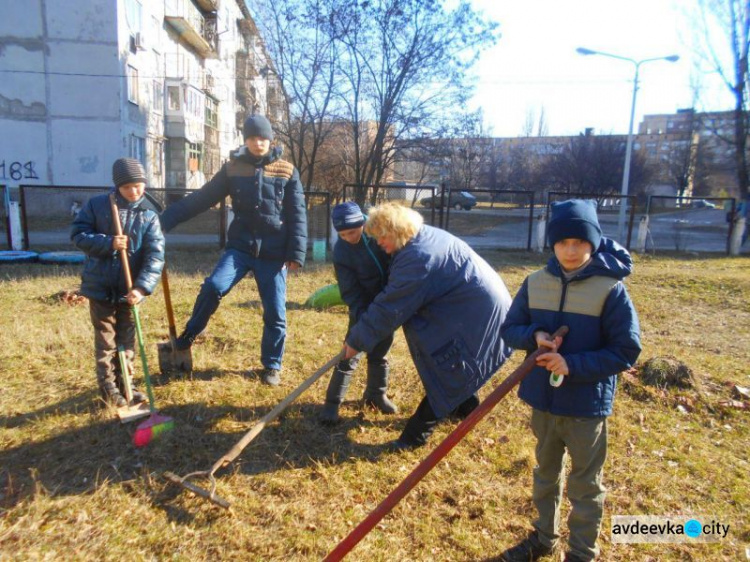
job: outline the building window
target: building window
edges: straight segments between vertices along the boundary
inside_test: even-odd
[[[160,178],[163,174],[163,157],[164,143],[157,138],[149,137],[149,158],[152,174]]]
[[[142,8],[139,0],[126,0],[125,5],[126,19],[131,33],[141,32],[141,26]]]
[[[206,100],[205,107],[205,123],[206,125],[215,129],[218,129],[218,104],[215,100],[208,96],[206,96],[205,99]]]
[[[137,135],[131,135],[129,138],[129,156],[141,162],[145,168],[146,164],[145,145],[145,138],[136,136]]]
[[[157,80],[153,80],[153,110],[158,113],[162,114],[164,109],[163,98],[163,86],[161,82]]]
[[[168,110],[179,111],[180,109],[180,90],[179,86],[168,86]]]
[[[134,67],[128,64],[127,71],[128,101],[137,105],[139,96],[138,95],[139,89],[138,70]]]
[[[187,143],[187,153],[188,161],[195,159],[198,163],[198,170],[202,169],[201,162],[202,164],[202,145],[199,143]]]

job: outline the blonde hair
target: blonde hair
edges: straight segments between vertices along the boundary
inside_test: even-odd
[[[417,212],[410,208],[394,203],[386,203],[371,209],[368,213],[368,219],[365,225],[365,232],[375,238],[389,236],[393,238],[397,250],[402,249],[419,231],[423,224],[423,217]]]

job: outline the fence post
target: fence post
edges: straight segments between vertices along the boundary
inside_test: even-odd
[[[647,236],[649,224],[649,215],[643,215],[640,220],[637,236],[636,251],[640,253],[645,253]]]

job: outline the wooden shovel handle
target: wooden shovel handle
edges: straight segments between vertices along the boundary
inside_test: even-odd
[[[176,329],[176,325],[171,297],[170,288],[166,264],[165,264],[162,271],[161,278],[167,315],[170,338],[171,342],[177,338]]]
[[[111,210],[113,217],[113,223],[116,235],[121,236],[123,233],[119,216],[119,212],[117,207],[114,192],[109,195]],[[127,249],[119,251],[126,281],[127,290],[130,291],[132,288],[132,279],[129,264]]]

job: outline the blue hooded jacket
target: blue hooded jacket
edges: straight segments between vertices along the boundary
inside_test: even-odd
[[[558,415],[582,417],[611,416],[618,373],[633,365],[641,352],[638,316],[621,280],[632,272],[632,258],[626,250],[614,241],[603,238],[588,267],[566,282],[558,261],[553,255],[545,268],[528,276],[515,298],[502,328],[503,335],[513,348],[531,352],[537,348],[534,333],[539,330],[551,333],[564,324],[570,329],[558,351],[565,359],[570,373],[559,387],[549,385],[550,372],[538,366],[520,383],[519,397],[535,409]]]
[[[402,326],[415,365],[424,385],[429,403],[438,418],[443,418],[479,389],[501,367],[512,351],[502,339],[500,327],[510,306],[511,298],[500,276],[465,243],[447,232],[428,226],[422,226],[418,233],[400,250],[393,255],[387,284],[351,329],[346,343],[355,349],[368,351],[393,331]]]
[[[92,198],[85,204],[72,223],[71,238],[76,247],[84,252],[87,257],[82,273],[81,293],[88,298],[116,303],[126,296],[127,290],[119,253],[112,249],[114,231],[109,193]],[[160,278],[164,263],[164,239],[157,214],[143,205],[144,197],[132,203],[123,198],[115,189],[115,198],[124,234],[128,236],[128,257],[134,286],[140,289],[147,295],[151,294]]]

